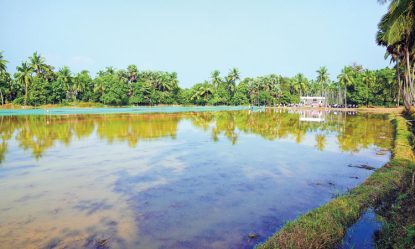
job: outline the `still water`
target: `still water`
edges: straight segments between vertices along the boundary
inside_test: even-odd
[[[365,164],[377,168],[389,160],[392,140],[392,128],[387,117],[382,115],[336,112],[313,112],[291,113],[283,111],[252,112],[246,111],[139,114],[0,116],[0,248],[241,248],[251,248],[278,230],[285,222],[322,204],[363,182],[373,171],[358,167]]]

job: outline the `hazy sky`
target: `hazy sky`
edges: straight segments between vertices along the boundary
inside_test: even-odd
[[[99,70],[111,65],[118,69],[124,68],[129,64],[136,64],[140,70],[154,70],[177,71],[181,86],[187,87],[209,78],[211,70],[218,69],[225,75],[232,66],[240,69],[242,77],[263,75],[273,73],[291,76],[301,71],[309,77],[315,78],[316,68],[325,65],[334,79],[344,65],[356,62],[373,69],[383,67],[389,64],[384,58],[384,48],[378,47],[375,42],[377,24],[387,7],[378,4],[376,0],[299,0],[293,1],[271,0],[125,0],[25,0],[0,0],[0,48],[9,62],[8,69],[13,72],[18,65],[35,51],[40,52],[48,62],[58,68],[66,64],[75,72],[86,69],[94,74]]]

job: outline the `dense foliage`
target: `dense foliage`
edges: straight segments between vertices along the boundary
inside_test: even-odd
[[[390,4],[387,12],[380,21],[377,37],[378,44],[386,47],[387,51],[386,56],[391,58],[391,62],[395,62],[395,66],[397,75],[397,82],[403,97],[406,109],[409,110],[415,103],[415,90],[414,85],[415,73],[415,0],[377,0],[383,3],[390,2]]]
[[[9,74],[6,70],[7,62],[0,52],[0,90],[1,104],[10,103],[35,106],[49,104],[56,104],[80,101],[85,102],[94,102],[109,105],[146,105],[169,104],[222,105],[269,105],[299,103],[300,96],[325,96],[330,104],[384,105],[389,106],[397,104],[399,91],[396,80],[395,70],[387,68],[378,70],[368,70],[359,65],[346,66],[335,81],[331,80],[327,68],[323,67],[316,71],[317,77],[311,80],[302,74],[298,74],[293,77],[286,77],[274,74],[252,78],[240,79],[240,72],[235,68],[231,69],[227,75],[222,76],[218,70],[213,71],[209,79],[185,90],[179,87],[176,73],[153,71],[139,71],[135,65],[130,65],[126,69],[116,70],[110,66],[93,77],[85,70],[78,73],[72,73],[68,67],[64,67],[57,70],[52,66],[47,64],[42,56],[36,52],[18,67],[14,75]]]

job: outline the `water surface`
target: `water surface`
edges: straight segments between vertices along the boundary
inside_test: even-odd
[[[389,160],[392,135],[392,128],[386,115],[312,111],[293,113],[272,110],[265,112],[233,111],[143,114],[0,116],[0,245],[4,248],[251,248],[278,230],[285,222],[322,204],[363,182],[373,171],[359,168],[363,164],[378,168]]]

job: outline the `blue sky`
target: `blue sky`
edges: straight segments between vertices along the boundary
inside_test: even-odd
[[[315,71],[321,66],[327,66],[332,78],[335,78],[343,66],[355,62],[372,69],[388,66],[388,61],[384,59],[384,48],[378,47],[375,42],[377,24],[387,7],[378,4],[376,0],[299,0],[293,1],[271,0],[131,0],[59,0],[0,0],[0,47],[9,63],[9,71],[15,72],[15,67],[35,51],[40,52],[48,62],[58,68],[67,65],[75,72],[86,69],[94,74],[99,70],[111,65],[118,69],[124,68],[129,64],[135,64],[142,70],[154,70],[177,71],[181,86],[186,87],[209,78],[210,72],[217,68],[225,75],[232,66],[240,69],[242,77],[250,77],[274,73],[289,76],[302,72],[311,78],[315,78]]]

